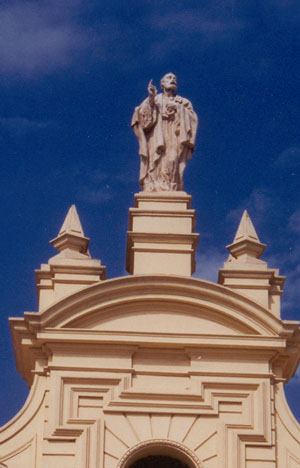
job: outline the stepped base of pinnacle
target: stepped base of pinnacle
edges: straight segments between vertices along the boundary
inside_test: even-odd
[[[126,265],[127,271],[131,274],[169,274],[189,276],[195,271],[195,252],[199,235],[194,233],[195,223],[195,210],[190,209],[191,196],[182,191],[178,192],[141,192],[135,195],[135,207],[129,210],[129,230],[127,236],[127,258]]]

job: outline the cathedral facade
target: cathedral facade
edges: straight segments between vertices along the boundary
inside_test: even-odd
[[[20,412],[0,430],[0,467],[5,468],[149,468],[300,468],[300,427],[288,408],[283,388],[296,371],[300,357],[300,331],[298,322],[281,320],[280,301],[284,280],[277,270],[269,268],[260,258],[265,247],[258,238],[248,213],[244,213],[232,244],[228,246],[229,257],[220,271],[217,284],[192,277],[195,267],[195,252],[198,236],[194,231],[196,213],[190,208],[191,197],[184,192],[141,193],[135,195],[135,207],[130,209],[127,243],[127,276],[107,280],[101,261],[91,258],[88,249],[89,238],[85,238],[75,206],[71,207],[59,233],[52,243],[59,253],[36,271],[39,311],[24,314],[23,318],[10,318],[17,368],[31,389],[28,398]]]

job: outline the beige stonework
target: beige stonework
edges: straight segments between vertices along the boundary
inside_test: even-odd
[[[191,197],[184,192],[156,192],[152,193],[142,192],[135,195],[135,208],[129,209],[129,230],[127,240],[127,271],[132,274],[171,274],[189,276],[195,271],[195,252],[199,235],[194,233],[195,223],[195,210],[190,209]]]
[[[224,263],[224,268],[220,269],[218,282],[226,286],[244,294],[260,303],[269,309],[280,318],[280,303],[285,277],[279,275],[279,270],[268,268],[267,263],[259,258],[265,249],[266,245],[260,242],[254,227],[247,211],[245,209],[233,243],[227,247],[230,253],[228,261]]]
[[[102,266],[100,260],[92,259],[88,251],[89,239],[85,237],[83,231],[75,205],[72,205],[68,213],[57,237],[50,242],[60,253],[50,259],[47,264],[41,264],[41,270],[35,270],[39,304],[39,310],[40,310],[67,295],[68,295],[85,286],[105,279],[106,273],[106,268]]]
[[[169,455],[190,468],[300,468],[300,427],[288,409],[282,386],[295,374],[300,358],[300,338],[299,323],[281,320],[279,308],[280,296],[283,281],[276,270],[270,270],[258,258],[262,246],[249,219],[244,219],[230,250],[230,260],[220,272],[220,285],[191,277],[197,236],[194,232],[194,212],[190,208],[190,197],[184,193],[169,194],[136,194],[135,208],[130,211],[130,222],[128,238],[128,268],[132,275],[103,281],[100,265],[97,281],[89,270],[79,274],[82,257],[73,245],[81,245],[82,255],[88,255],[82,229],[75,234],[78,238],[67,237],[66,244],[72,251],[72,264],[63,256],[59,257],[67,266],[63,295],[55,295],[57,272],[50,269],[55,263],[49,262],[48,293],[39,312],[24,313],[24,318],[11,318],[10,322],[18,370],[32,389],[22,410],[0,430],[0,466],[16,468],[130,468],[135,461],[150,455]],[[62,231],[53,244],[65,243]],[[41,275],[37,272],[37,288],[41,295]],[[273,294],[278,299],[274,308]]]

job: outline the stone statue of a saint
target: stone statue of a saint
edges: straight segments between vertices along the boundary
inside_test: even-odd
[[[148,97],[135,109],[132,121],[132,126],[139,142],[139,153],[141,157],[140,172],[140,184],[142,191],[150,192],[165,191],[178,191],[183,190],[183,173],[187,163],[193,154],[198,122],[197,116],[190,101],[176,94],[177,86],[177,77],[172,73],[167,73],[161,80],[161,87],[164,93],[158,94],[156,89],[151,80],[148,86]]]

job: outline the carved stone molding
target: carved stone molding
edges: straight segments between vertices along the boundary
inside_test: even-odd
[[[150,439],[152,440],[143,441],[132,447],[125,453],[119,461],[117,468],[129,468],[129,464],[137,460],[139,455],[142,457],[150,454],[147,450],[156,449],[161,455],[161,450],[165,453],[169,455],[175,455],[182,456],[182,461],[189,464],[190,468],[204,468],[203,464],[192,450],[191,450],[184,445],[178,442],[166,439]],[[152,450],[151,454],[155,454]]]

